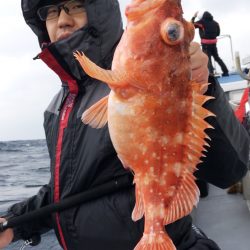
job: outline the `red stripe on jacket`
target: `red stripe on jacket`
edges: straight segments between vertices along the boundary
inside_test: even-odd
[[[62,81],[67,82],[69,87],[70,93],[78,93],[78,86],[75,80],[72,79],[72,78],[62,67],[55,59],[54,57],[51,53],[48,48],[45,48],[39,56],[48,66],[49,67],[59,76]]]
[[[67,97],[61,111],[60,116],[59,129],[56,150],[56,160],[55,164],[54,185],[54,202],[56,203],[60,201],[60,173],[61,161],[62,145],[64,134],[64,130],[68,124],[69,117],[74,105],[75,99],[79,90],[76,82],[61,66],[55,59],[51,52],[47,48],[38,56],[56,73],[57,73],[61,80],[68,83],[70,93]],[[64,250],[67,250],[67,246],[64,237],[61,225],[60,224],[60,217],[59,213],[56,213],[56,220],[58,231],[60,236],[60,240]]]

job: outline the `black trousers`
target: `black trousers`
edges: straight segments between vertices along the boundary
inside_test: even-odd
[[[208,65],[209,71],[209,72],[213,74],[214,73],[214,69],[212,64],[211,57],[215,58],[214,59],[219,65],[220,66],[223,73],[226,74],[228,73],[228,69],[225,64],[219,56],[218,54],[217,45],[215,44],[202,44],[202,49],[204,53],[206,53],[209,59]]]

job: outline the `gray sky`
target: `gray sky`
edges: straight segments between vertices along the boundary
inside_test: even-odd
[[[33,61],[32,58],[39,53],[39,47],[36,37],[25,23],[22,17],[20,6],[21,0],[10,0],[6,1],[1,1],[0,16],[1,29],[0,50],[0,70],[1,74],[0,89],[0,141],[26,139],[37,139],[44,138],[43,123],[43,113],[51,99],[60,87],[60,81],[58,77],[39,60]],[[250,31],[249,27],[250,19],[247,14],[250,8],[250,0],[183,0],[182,2],[185,18],[189,21],[196,10],[207,10],[211,12],[216,20],[220,23],[221,29],[221,34],[231,34],[234,51],[239,51],[242,57],[250,55],[250,50],[248,46],[250,42]],[[224,38],[218,42],[219,53],[230,69],[233,67],[231,56],[230,43],[228,38]],[[120,0],[122,12],[124,14],[125,5],[130,1],[126,0]],[[198,32],[194,40],[199,41]],[[126,24],[125,18],[123,23]]]

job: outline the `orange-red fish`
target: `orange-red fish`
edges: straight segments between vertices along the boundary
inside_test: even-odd
[[[74,54],[87,74],[108,84],[111,89],[111,93],[83,113],[83,122],[97,128],[102,127],[108,122],[111,138],[118,155],[125,166],[133,170],[136,189],[136,204],[132,214],[132,219],[137,220],[145,216],[145,224],[143,237],[134,249],[170,250],[177,249],[163,227],[190,213],[199,198],[199,191],[195,183],[193,174],[202,154],[207,136],[204,130],[211,127],[204,119],[212,114],[201,106],[211,98],[203,95],[202,90],[204,86],[191,81],[189,46],[194,34],[193,26],[182,18],[181,0],[134,0],[126,7],[127,27],[116,50],[112,64],[112,70],[104,70],[93,63],[83,54],[78,52]]]

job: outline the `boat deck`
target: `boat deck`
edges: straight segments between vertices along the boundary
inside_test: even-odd
[[[227,191],[216,187],[209,184],[209,195],[205,198],[201,198],[199,203],[197,207],[193,212],[194,224],[200,228],[206,233],[208,237],[212,239],[219,245],[222,250],[246,250],[250,249],[250,211],[249,209],[250,201],[244,199],[243,195],[239,194],[227,194]]]
[[[240,75],[235,73],[233,74],[231,74],[227,77],[219,77],[217,78],[220,84],[227,96],[230,101],[237,103],[240,101],[242,94],[244,90],[247,86],[247,80],[242,79]]]

